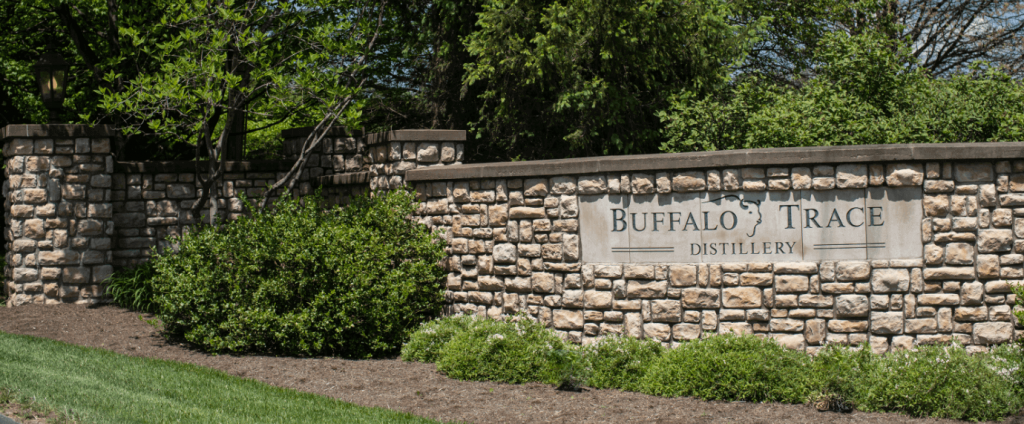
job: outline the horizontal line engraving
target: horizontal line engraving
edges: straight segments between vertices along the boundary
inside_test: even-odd
[[[860,246],[862,247],[868,245],[878,245],[883,246],[886,244],[883,242],[869,242],[865,243],[846,243],[824,244],[816,244],[813,246]]]

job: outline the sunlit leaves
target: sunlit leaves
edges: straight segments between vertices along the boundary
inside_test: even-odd
[[[465,85],[484,84],[479,121],[473,123],[473,129],[506,146],[509,151],[534,150],[528,154],[535,157],[549,155],[635,153],[652,149],[659,137],[656,111],[667,106],[668,96],[679,91],[706,92],[722,87],[729,77],[729,66],[739,61],[751,38],[745,29],[731,25],[726,19],[734,8],[733,4],[712,0],[683,2],[655,0],[633,1],[597,0],[574,0],[563,2],[545,2],[537,0],[493,0],[485,2],[477,23],[479,29],[465,39],[469,51],[476,59],[466,67]]]
[[[355,64],[368,37],[363,33],[375,31],[375,3],[355,1],[315,1],[271,2],[220,0],[183,0],[169,3],[160,24],[146,30],[126,29],[121,31],[137,48],[147,50],[160,65],[156,71],[141,74],[130,80],[125,90],[102,89],[102,108],[136,116],[149,127],[125,127],[128,133],[156,132],[178,141],[193,144],[210,135],[211,126],[224,120],[228,111],[246,111],[251,119],[275,120],[287,118],[316,121],[346,97],[357,96],[359,91],[350,76],[359,70]],[[358,114],[349,113],[340,124],[355,125]],[[171,34],[159,38],[153,34]]]

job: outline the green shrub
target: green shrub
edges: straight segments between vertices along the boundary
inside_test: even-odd
[[[560,390],[580,391],[590,378],[592,371],[587,360],[590,349],[570,343],[564,343],[561,347],[549,351],[547,356],[550,373],[546,382],[553,384]]]
[[[1001,377],[1009,381],[1016,393],[1016,397],[1024,401],[1024,345],[1024,339],[1019,338],[1013,343],[1009,343],[997,346],[992,349],[990,361],[987,366],[993,370]]]
[[[550,355],[552,351],[570,349],[555,333],[529,318],[519,315],[501,320],[480,320],[478,324],[469,327],[464,331],[456,333],[454,337],[441,348],[437,362],[437,369],[451,378],[463,380],[495,381],[511,383],[521,383],[539,381],[551,383],[558,383],[557,371],[551,362]]]
[[[354,358],[394,353],[420,323],[439,315],[443,300],[442,270],[439,264],[444,255],[444,243],[421,225],[406,218],[417,208],[411,191],[397,190],[358,198],[347,208],[323,208],[318,197],[293,199],[286,196],[276,202],[272,210],[218,225],[196,228],[176,241],[179,252],[155,257],[156,297],[166,334],[186,340],[213,352],[264,352],[311,355],[332,354]]]
[[[859,378],[873,366],[874,357],[869,349],[864,346],[860,348],[854,348],[838,344],[829,344],[814,357],[811,363],[810,375],[812,388],[815,393],[814,398],[819,409],[841,412],[849,412],[856,404]]]
[[[457,334],[465,331],[469,328],[478,324],[484,319],[474,315],[457,315],[441,318],[423,323],[410,337],[408,342],[401,349],[402,360],[432,363],[438,360],[441,349]]]
[[[810,357],[804,353],[789,350],[772,340],[753,336],[718,335],[710,338],[683,343],[679,347],[670,350],[655,360],[641,380],[640,389],[644,393],[662,396],[691,396],[709,400],[742,400],[754,402],[772,401],[790,403],[802,403],[808,399],[810,392],[808,376]]]
[[[114,303],[125,308],[140,312],[157,313],[157,305],[155,301],[154,282],[156,272],[152,262],[146,262],[135,267],[117,270],[108,280],[107,292],[111,297]]]
[[[638,339],[630,337],[611,336],[603,339],[589,346],[586,358],[591,371],[590,377],[587,384],[592,387],[601,389],[606,388],[617,388],[622,390],[635,391],[640,390],[640,382],[650,366],[656,359],[662,355],[665,349],[660,343],[652,339]]]
[[[1001,356],[990,354],[969,355],[961,345],[946,346],[922,346],[913,351],[902,351],[874,357],[875,364],[862,374],[858,383],[858,408],[867,411],[899,412],[914,416],[926,416],[974,421],[999,419],[1009,414],[1019,411],[1022,406],[1018,388],[1012,387],[1017,380],[1012,377],[1014,365]]]

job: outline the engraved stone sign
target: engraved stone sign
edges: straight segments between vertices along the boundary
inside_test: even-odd
[[[682,263],[763,262],[869,259],[909,259],[922,257],[921,222],[923,216],[921,188],[872,187],[863,189],[677,193],[639,195],[611,194],[580,196],[580,225],[582,257],[584,262]]]

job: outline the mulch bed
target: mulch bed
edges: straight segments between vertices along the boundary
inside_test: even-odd
[[[468,382],[449,379],[437,372],[433,364],[410,363],[395,359],[359,360],[257,356],[209,355],[182,344],[168,342],[136,313],[114,306],[95,306],[64,305],[48,306],[29,305],[13,308],[0,308],[0,332],[43,337],[78,345],[100,348],[127,355],[178,361],[211,368],[274,385],[323,395],[360,405],[393,409],[444,421],[479,423],[714,423],[719,422],[742,423],[936,423],[957,421],[911,418],[897,414],[820,412],[807,405],[760,404],[740,402],[710,402],[689,398],[664,398],[615,390],[586,390],[582,392],[564,392],[542,384],[511,385],[487,382]],[[1024,422],[1024,417],[1018,416],[1003,422]]]

